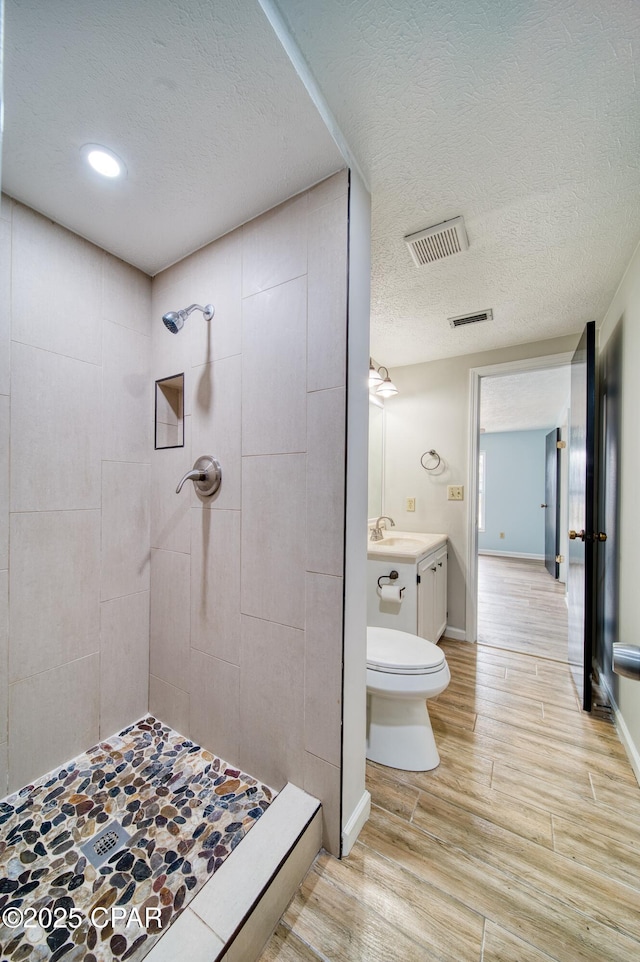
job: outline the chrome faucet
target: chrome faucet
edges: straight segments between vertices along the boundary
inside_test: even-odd
[[[392,527],[396,525],[393,519],[387,516],[381,516],[377,519],[376,523],[371,532],[370,541],[375,542],[383,540],[384,535],[381,526],[381,521],[388,521]]]

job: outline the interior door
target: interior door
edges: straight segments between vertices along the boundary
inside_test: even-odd
[[[622,356],[623,342],[622,322],[619,322],[599,358],[599,426],[600,450],[598,480],[599,514],[604,521],[607,538],[606,543],[599,545],[597,563],[597,595],[599,606],[594,660],[610,691],[616,691],[612,666],[613,643],[620,640],[618,630],[619,594],[619,515],[618,508],[620,492]]]
[[[571,404],[569,424],[569,524],[568,594],[569,608],[568,656],[575,683],[585,711],[591,711],[591,675],[595,626],[594,557],[596,540],[595,485],[596,424],[595,335],[595,322],[588,322],[572,360],[571,373]]]
[[[559,493],[560,487],[560,453],[558,446],[560,439],[560,429],[556,428],[546,435],[545,466],[545,565],[550,575],[558,580],[559,575],[559,565],[556,559],[559,554],[559,535],[560,513]]]

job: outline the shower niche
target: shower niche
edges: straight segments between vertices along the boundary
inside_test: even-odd
[[[155,381],[155,449],[175,448],[184,446],[184,373],[166,377]]]

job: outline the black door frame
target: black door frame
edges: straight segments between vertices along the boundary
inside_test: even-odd
[[[569,521],[574,530],[570,536],[568,580],[569,615],[569,664],[584,711],[590,712],[592,705],[592,665],[595,646],[596,609],[596,590],[595,573],[597,509],[596,469],[598,436],[596,397],[597,390],[596,371],[596,337],[595,322],[591,321],[585,327],[572,361],[571,409],[569,444]]]

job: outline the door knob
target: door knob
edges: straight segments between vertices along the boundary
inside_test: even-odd
[[[548,506],[549,505],[545,503],[541,503],[540,507],[543,508],[547,508]]]
[[[599,542],[604,542],[608,539],[606,533],[602,532],[596,532],[590,536],[587,535],[584,530],[577,532],[571,529],[568,534],[570,540],[580,539],[582,541],[591,540]]]
[[[192,480],[197,491],[202,496],[210,496],[214,494],[220,486],[221,480],[221,467],[219,462],[214,458],[208,455],[199,457],[194,463],[193,469],[185,474],[180,481],[175,492],[179,494],[184,484],[187,480]]]

